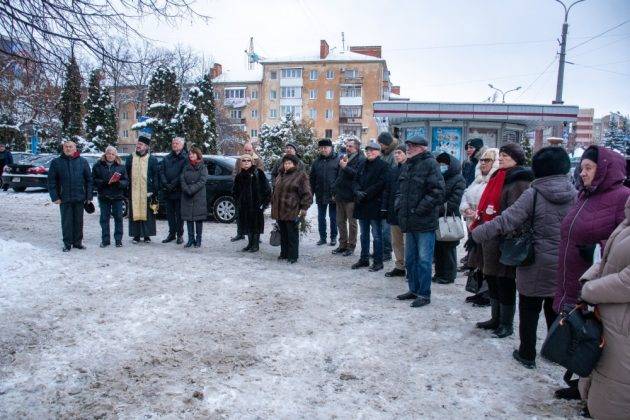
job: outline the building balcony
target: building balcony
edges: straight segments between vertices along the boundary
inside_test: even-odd
[[[363,84],[363,77],[361,76],[352,77],[342,76],[341,79],[341,83],[344,84],[349,84],[358,85]]]
[[[342,106],[361,106],[363,105],[363,101],[361,96],[355,97],[346,97],[342,96],[339,100],[339,105]]]
[[[281,88],[282,87],[302,87],[303,85],[303,80],[300,76],[299,78],[280,78],[279,80]]]
[[[247,123],[245,118],[229,118],[228,120],[229,124],[234,125],[239,125]]]
[[[234,108],[242,108],[246,106],[248,104],[249,100],[248,98],[225,98],[223,103],[225,107]]]
[[[361,124],[362,122],[362,118],[360,117],[339,117],[339,123],[342,124]]]

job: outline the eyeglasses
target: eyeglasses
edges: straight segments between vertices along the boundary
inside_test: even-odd
[[[252,160],[248,159],[244,159],[240,161],[243,162],[250,162],[251,164]]]
[[[481,162],[489,163],[495,161],[492,159],[484,158],[486,159],[480,159]]]

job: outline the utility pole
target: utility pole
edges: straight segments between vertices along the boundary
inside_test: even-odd
[[[342,51],[345,51],[345,36],[344,32],[341,33],[342,39]]]
[[[562,28],[562,32],[560,44],[560,54],[558,71],[556,95],[555,100],[551,103],[556,104],[563,104],[562,93],[563,95],[563,85],[564,73],[566,50],[566,45],[568,29],[568,18],[569,12],[573,6],[586,0],[577,0],[572,3],[568,8],[562,0],[555,0],[563,6],[565,12],[564,17],[564,22]]]

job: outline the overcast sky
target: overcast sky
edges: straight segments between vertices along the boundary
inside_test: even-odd
[[[549,103],[554,99],[558,64],[555,60],[564,13],[561,5],[552,0],[418,0],[414,1],[268,0],[197,0],[196,9],[213,18],[207,24],[200,21],[181,23],[175,28],[147,21],[142,25],[142,32],[167,47],[180,42],[203,52],[228,69],[246,69],[246,57],[244,51],[248,46],[250,35],[254,37],[255,52],[264,57],[318,54],[320,39],[326,39],[331,47],[342,48],[341,32],[345,33],[346,45],[381,45],[394,84],[400,84],[402,96],[421,101],[483,101],[494,92],[487,86],[489,82],[504,90],[522,86],[521,90],[507,95],[508,102]],[[564,103],[595,108],[596,117],[612,111],[630,112],[630,0],[587,0],[573,8],[570,12],[567,60],[576,64],[565,67]],[[621,24],[622,25],[594,39],[589,39]]]

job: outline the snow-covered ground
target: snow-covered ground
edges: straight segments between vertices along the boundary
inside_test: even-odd
[[[194,250],[159,243],[167,231],[165,221],[158,221],[158,236],[152,244],[132,245],[126,236],[123,248],[100,249],[98,213],[85,216],[85,251],[61,252],[59,212],[44,192],[0,193],[0,418],[49,418],[53,417],[112,418],[184,417],[191,418],[514,418],[573,417],[579,404],[554,400],[553,389],[562,386],[562,369],[539,359],[537,370],[527,370],[512,360],[511,353],[517,344],[516,338],[496,339],[474,327],[474,322],[488,318],[488,309],[465,305],[464,278],[459,278],[455,285],[433,285],[432,304],[416,310],[393,298],[407,289],[403,279],[386,279],[383,274],[349,270],[355,258],[334,257],[329,246],[316,247],[316,230],[301,241],[301,259],[294,265],[276,261],[279,250],[268,245],[268,232],[260,254],[240,253],[243,242],[230,243],[235,226],[206,222],[202,249]]]

